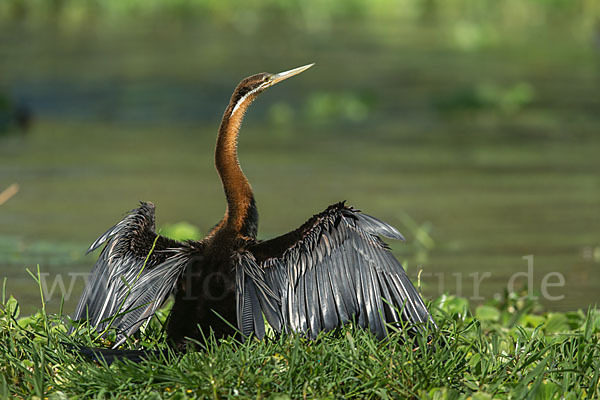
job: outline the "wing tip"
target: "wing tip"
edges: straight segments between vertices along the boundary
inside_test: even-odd
[[[367,214],[360,212],[356,212],[355,214],[361,222],[365,223],[364,224],[363,228],[367,228],[366,230],[372,233],[386,237],[390,239],[395,239],[403,241],[407,241],[406,240],[403,235],[393,226],[377,218]]]
[[[106,233],[93,242],[87,250],[85,254],[86,255],[87,255],[99,248],[107,239],[107,237],[105,238]]]
[[[144,221],[143,224],[154,231],[155,213],[155,204],[149,201],[139,201],[140,206],[128,212],[126,216],[120,221],[114,225],[92,243],[85,253],[87,255],[100,247],[116,234],[120,232],[130,218],[140,214]]]

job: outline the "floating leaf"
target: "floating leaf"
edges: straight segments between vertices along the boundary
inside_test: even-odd
[[[169,238],[177,240],[199,240],[203,237],[199,229],[193,225],[187,222],[179,222],[174,224],[168,225],[164,227],[160,230],[160,234]]]

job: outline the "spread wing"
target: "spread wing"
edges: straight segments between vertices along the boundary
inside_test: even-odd
[[[238,325],[244,335],[254,334],[260,338],[264,335],[263,313],[271,326],[278,332],[284,330],[304,333],[314,339],[320,331],[329,331],[347,322],[354,321],[362,327],[369,328],[377,337],[382,338],[388,334],[386,324],[402,325],[414,333],[426,325],[436,326],[417,291],[399,263],[379,236],[403,240],[402,235],[393,227],[375,218],[339,203],[330,207],[322,213],[314,216],[297,230],[277,238],[260,243],[239,254],[237,273],[238,313]]]
[[[123,343],[127,337],[136,332],[144,322],[148,321],[172,291],[176,281],[187,265],[190,256],[189,245],[157,235],[154,226],[155,217],[153,204],[142,202],[139,208],[133,210],[121,221],[111,228],[90,246],[88,253],[107,243],[93,269],[73,316],[74,320],[84,319],[99,332],[103,332],[108,326],[117,329],[118,334],[116,347]]]

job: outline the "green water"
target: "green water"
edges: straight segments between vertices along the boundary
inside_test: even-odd
[[[326,33],[294,35],[284,29],[244,33],[216,25],[92,26],[74,32],[59,28],[12,25],[0,27],[0,88],[30,105],[36,117],[30,133],[0,135],[0,190],[15,182],[21,186],[18,194],[0,207],[0,268],[7,281],[7,292],[17,297],[28,311],[40,305],[38,290],[24,268],[35,269],[38,263],[51,284],[60,273],[68,288],[72,274],[91,270],[96,255],[83,256],[88,245],[142,199],[156,203],[158,226],[187,220],[206,232],[225,211],[222,190],[212,163],[214,141],[220,117],[235,84],[246,75],[265,70],[275,72],[316,61],[313,69],[264,93],[248,113],[240,141],[240,161],[254,188],[259,206],[261,237],[271,237],[294,228],[331,203],[343,200],[398,227],[407,236],[406,244],[390,243],[398,258],[406,261],[412,277],[422,268],[421,282],[427,298],[447,292],[482,299],[503,292],[514,273],[529,271],[525,256],[533,255],[532,290],[549,309],[584,308],[599,301],[600,279],[600,53],[591,40],[576,40],[550,29],[541,29],[478,48],[457,46],[443,28],[400,25],[389,20],[378,24],[335,23]],[[71,311],[83,284],[79,278],[64,309]],[[61,299],[56,295],[50,299],[50,310],[56,310]],[[514,287],[521,288],[526,279],[519,276]],[[472,283],[487,273],[477,290]]]

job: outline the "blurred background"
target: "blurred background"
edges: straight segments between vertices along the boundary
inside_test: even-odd
[[[39,290],[26,269],[43,271],[50,311],[57,311],[65,292],[65,312],[72,311],[84,284],[78,273],[90,271],[97,255],[83,256],[89,244],[143,199],[157,205],[157,225],[166,235],[200,237],[221,218],[226,205],[213,163],[213,149],[220,118],[235,85],[246,76],[263,71],[278,72],[315,61],[314,68],[264,93],[248,112],[240,140],[240,161],[254,188],[261,215],[260,235],[263,239],[285,233],[334,202],[343,200],[398,227],[408,241],[389,244],[415,280],[429,299],[447,293],[468,297],[478,303],[502,295],[510,284],[539,298],[549,310],[583,309],[600,301],[600,3],[596,0],[258,0],[239,2],[228,0],[2,0],[0,4],[0,278],[6,278],[5,296],[15,295],[26,313],[40,307]]]

